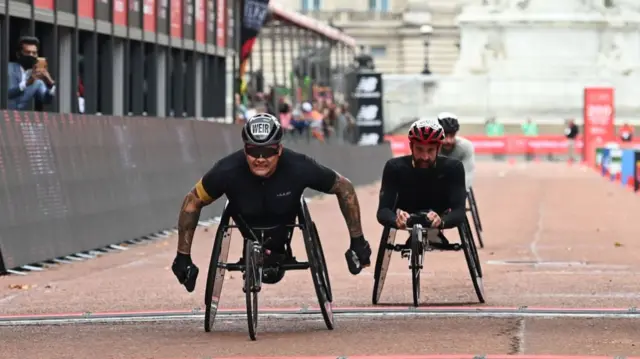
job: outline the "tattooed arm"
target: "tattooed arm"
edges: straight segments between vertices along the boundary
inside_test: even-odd
[[[225,178],[229,177],[227,173],[219,169],[219,165],[216,164],[199,180],[191,191],[186,195],[182,204],[178,218],[178,241],[177,252],[184,254],[190,255],[194,235],[199,221],[202,208],[212,203],[224,194],[225,184]]]
[[[363,235],[359,202],[353,185],[348,179],[338,174],[337,174],[336,179],[334,184],[329,192],[336,195],[343,216],[346,222],[351,238],[359,237]]]
[[[190,254],[194,235],[199,221],[202,208],[212,203],[215,199],[209,198],[203,199],[199,197],[197,187],[196,185],[185,197],[179,214],[178,223],[178,241],[177,252],[184,254]]]

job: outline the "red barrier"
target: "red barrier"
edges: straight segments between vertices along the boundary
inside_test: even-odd
[[[462,136],[473,143],[476,154],[495,155],[531,155],[535,156],[548,155],[567,155],[569,142],[563,135],[545,135],[533,137],[529,137],[522,135],[513,135],[492,137],[481,135]],[[409,145],[406,136],[402,135],[386,135],[385,139],[391,143],[391,147],[395,156],[405,155],[410,153]],[[583,147],[583,142],[581,136],[575,141],[574,155],[579,156]],[[640,140],[628,143],[619,143],[622,148],[636,148],[640,149]]]

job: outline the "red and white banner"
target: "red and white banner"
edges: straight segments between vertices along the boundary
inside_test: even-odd
[[[53,10],[54,8],[54,0],[34,0],[33,4],[34,4],[35,7],[49,10]]]
[[[155,0],[144,0],[143,5],[143,27],[144,31],[152,32],[156,32],[156,19]]]
[[[195,40],[201,43],[205,43],[206,32],[205,5],[205,0],[195,0],[195,12],[196,16],[195,23]]]
[[[127,0],[113,0],[112,4],[113,6],[113,23],[116,25],[127,26],[127,19],[128,15],[126,3]]]
[[[614,88],[584,88],[584,112],[583,116],[584,122],[584,140],[585,144],[583,154],[584,159],[589,163],[593,162],[595,154],[595,148],[615,139],[615,134],[614,119],[615,115],[614,98]]]
[[[80,17],[91,18],[89,19],[94,19],[95,15],[95,5],[94,1],[89,1],[77,0],[77,8],[78,14]],[[41,1],[36,1],[37,4],[39,2],[42,3]]]
[[[182,38],[182,8],[183,0],[171,0],[170,9],[171,13],[170,14],[170,36],[178,38]]]
[[[227,0],[216,0],[216,34],[217,32],[216,46],[219,48],[223,48],[226,46],[227,32],[227,8],[226,6]]]
[[[462,136],[473,143],[476,154],[491,155],[495,154],[508,155],[523,155],[527,154],[536,155],[549,155],[547,154],[561,155],[568,154],[568,141],[564,136],[558,135],[545,135],[533,137],[529,137],[522,135],[516,135],[493,137],[481,135]],[[394,156],[400,156],[411,154],[407,137],[403,135],[388,135],[384,138],[390,142],[391,148]],[[640,148],[640,139],[633,142],[621,144],[621,148],[625,147],[630,148]],[[575,142],[575,149],[579,150],[583,148],[583,142],[581,136]]]

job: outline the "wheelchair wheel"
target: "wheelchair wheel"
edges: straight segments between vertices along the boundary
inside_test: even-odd
[[[333,319],[332,303],[328,298],[332,295],[327,294],[327,290],[330,286],[325,281],[324,275],[322,274],[325,270],[321,260],[318,256],[318,250],[319,240],[312,229],[313,223],[310,217],[309,211],[303,196],[301,200],[302,206],[300,220],[303,225],[303,231],[304,241],[313,282],[322,315],[326,325],[329,330],[333,330],[334,326]]]
[[[372,302],[374,305],[378,304],[384,285],[392,253],[394,252],[393,247],[395,243],[395,238],[397,231],[394,229],[386,226],[383,231],[378,250],[374,273],[374,282],[372,298]]]
[[[247,239],[244,252],[245,270],[244,288],[246,300],[246,306],[248,325],[248,329],[251,340],[256,340],[258,313],[258,296],[260,281],[258,275],[260,275],[260,269],[256,259],[256,254],[253,247],[253,241]]]
[[[421,226],[415,226],[411,232],[411,250],[410,265],[412,276],[413,302],[415,307],[419,307],[420,295],[420,275],[422,267],[422,258],[424,254],[423,243],[423,234]]]
[[[481,232],[482,230],[483,232],[483,227],[480,219],[478,207],[474,192],[472,186],[469,191],[473,204],[473,208],[475,209],[475,213],[477,221],[477,225]]]
[[[216,232],[207,278],[207,282],[205,292],[205,315],[204,326],[206,333],[212,330],[219,305],[226,270],[220,264],[226,263],[230,246],[231,232],[231,228],[225,228],[229,223],[230,217],[224,210],[220,223]]]
[[[468,221],[467,219],[458,228],[463,250],[473,285],[477,296],[480,303],[485,303],[483,281],[481,275],[481,271],[478,270],[479,263],[473,253],[473,247],[475,247],[473,240],[469,235],[470,231]]]
[[[316,245],[316,249],[317,257],[320,261],[323,269],[322,273],[324,277],[324,283],[328,301],[331,302],[333,301],[332,295],[332,291],[329,277],[328,268],[325,257],[320,238],[317,229],[315,222],[312,222],[313,234],[315,235],[317,247]]]
[[[467,220],[469,219],[465,220],[465,225],[467,233],[467,234],[471,240],[469,241],[471,253],[472,253],[474,260],[476,264],[476,269],[479,277],[483,277],[481,265],[481,263],[476,245],[472,238],[473,238],[472,233],[471,227],[469,221]]]

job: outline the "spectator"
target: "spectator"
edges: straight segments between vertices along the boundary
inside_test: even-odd
[[[538,131],[537,124],[534,122],[529,118],[522,124],[522,130],[524,135],[526,136],[533,137],[538,136]]]
[[[323,115],[322,121],[323,121],[322,125],[324,137],[328,139],[333,137],[335,133],[335,128],[337,121],[337,115],[335,105],[327,104],[324,110]]]
[[[504,134],[504,128],[502,124],[497,122],[496,122],[495,118],[489,118],[485,123],[485,130],[486,136],[492,137],[503,136]]]
[[[242,103],[240,94],[236,93],[235,96],[235,108],[236,116],[235,123],[242,124],[246,118],[246,115],[247,107]]]
[[[529,118],[522,124],[521,129],[522,127],[523,135],[529,137],[533,137],[538,136],[538,131],[537,124],[534,122]],[[529,161],[533,159],[534,155],[531,151],[531,150],[528,145],[526,156],[526,159]]]
[[[356,120],[353,116],[349,111],[349,105],[346,103],[342,103],[339,108],[337,125],[337,132],[340,137],[347,143],[353,144],[357,143],[358,136],[357,132],[357,124]]]
[[[625,122],[619,131],[619,135],[622,142],[631,142],[633,139],[634,132],[634,128],[627,123]]]
[[[569,119],[565,121],[566,125],[564,132],[565,136],[568,141],[568,155],[571,162],[575,161],[574,153],[575,147],[575,140],[579,134],[579,130],[573,119]]]
[[[17,110],[25,110],[29,108],[32,100],[34,100],[40,104],[46,104],[50,103],[55,95],[55,82],[47,70],[45,61],[39,61],[38,54],[40,42],[36,37],[24,36],[19,41],[16,62],[9,62],[8,67],[8,109]]]
[[[292,121],[292,111],[291,107],[287,101],[283,96],[280,100],[279,111],[279,118],[281,125],[284,130],[285,135],[291,134],[293,130]]]

